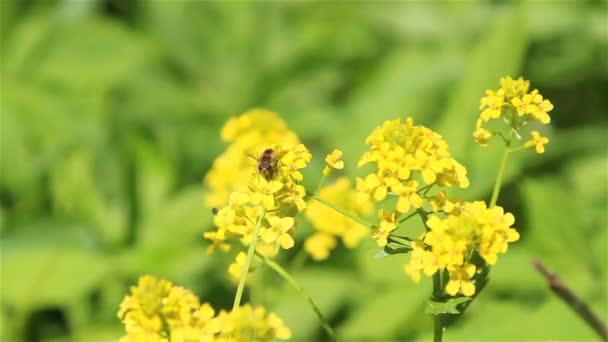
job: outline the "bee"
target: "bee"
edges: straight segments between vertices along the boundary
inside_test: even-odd
[[[258,164],[258,170],[262,175],[265,179],[269,180],[273,178],[277,171],[278,157],[276,152],[273,148],[269,148],[264,150],[262,154],[257,158]]]

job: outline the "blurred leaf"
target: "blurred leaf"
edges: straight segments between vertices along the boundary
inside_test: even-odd
[[[470,297],[461,297],[455,298],[450,299],[445,302],[438,302],[431,300],[428,301],[425,310],[425,314],[435,315],[446,314],[459,314],[462,312],[457,308],[459,304],[471,301],[473,299]]]
[[[113,246],[122,241],[126,223],[126,212],[124,204],[118,199],[109,200],[100,187],[100,184],[96,181],[98,177],[91,156],[87,151],[81,149],[74,151],[57,165],[51,172],[51,188],[53,205],[58,214],[67,217],[76,218],[85,222],[95,224],[99,231],[103,242]]]
[[[474,142],[472,135],[474,129],[475,121],[479,114],[478,104],[486,89],[497,89],[499,78],[507,75],[516,76],[523,62],[524,53],[527,45],[526,30],[519,10],[516,9],[505,14],[503,18],[497,19],[493,28],[485,34],[484,38],[471,52],[463,79],[452,93],[447,107],[443,113],[434,129],[442,135],[450,145],[452,155],[458,160],[468,160],[466,151]]]
[[[134,166],[136,175],[137,199],[138,206],[140,216],[146,218],[157,213],[163,207],[172,188],[174,181],[174,176],[172,167],[152,144],[145,140],[131,134],[129,142],[130,147],[134,156]]]
[[[557,298],[553,298],[539,306],[527,307],[513,302],[501,300],[493,300],[489,298],[481,300],[469,310],[460,324],[448,327],[443,338],[448,341],[478,340],[493,341],[554,340],[590,341],[596,338],[591,329],[571,310]]]
[[[2,292],[3,303],[11,304],[22,310],[29,310],[43,306],[61,306],[72,301],[80,299],[94,289],[110,272],[110,266],[103,256],[77,247],[71,247],[55,248],[48,246],[44,248],[23,248],[4,255],[1,262],[3,275]]]
[[[131,32],[111,21],[100,19],[89,19],[72,22],[65,26],[58,29],[56,41],[49,50],[48,56],[41,61],[38,77],[40,81],[61,84],[79,92],[86,91],[97,92],[106,90],[111,86],[127,79],[129,75],[137,73],[139,69],[144,63],[145,57],[150,58],[154,52],[146,43]]]
[[[412,286],[407,286],[376,287],[370,296],[360,298],[356,301],[346,322],[339,327],[339,336],[344,340],[355,340],[359,339],[366,340],[382,341],[394,336],[397,332],[401,335],[415,331],[414,327],[409,326],[405,324],[411,315],[419,315],[422,305],[426,299],[426,295],[423,287]],[[404,283],[410,280],[404,279]]]
[[[204,192],[201,185],[188,187],[164,202],[162,206],[142,218],[138,239],[138,244],[145,247],[162,246],[182,246],[190,244],[194,241],[203,242],[202,233],[207,230],[211,222],[211,211],[203,208]]]
[[[351,274],[335,270],[317,269],[310,268],[297,273],[293,275],[294,277],[312,298],[326,318],[330,320],[342,304],[346,301],[353,286],[353,279]],[[292,288],[286,285],[280,295],[276,297],[279,304],[271,310],[281,317],[290,328],[295,336],[303,340],[312,340],[316,333],[321,329],[316,316],[309,304]]]

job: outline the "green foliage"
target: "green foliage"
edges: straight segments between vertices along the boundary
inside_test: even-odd
[[[229,116],[260,106],[279,112],[313,152],[313,167],[321,165],[323,155],[336,147],[345,151],[346,173],[356,174],[355,162],[364,148],[364,137],[385,119],[408,115],[443,134],[455,156],[468,168],[472,186],[465,199],[489,199],[500,155],[496,145],[485,150],[473,144],[472,134],[483,89],[496,87],[500,75],[525,76],[555,104],[546,154],[540,156],[524,151],[512,157],[499,203],[514,214],[522,238],[493,268],[485,291],[467,307],[467,313],[447,327],[446,340],[586,340],[594,337],[591,331],[549,292],[529,263],[539,257],[606,320],[606,300],[607,190],[606,155],[608,70],[606,66],[606,2],[459,2],[311,3],[94,0],[89,2],[0,1],[0,131],[0,229],[1,243],[0,340],[113,340],[123,332],[115,313],[120,301],[138,275],[149,273],[168,278],[219,308],[228,308],[234,294],[226,273],[231,255],[205,256],[202,234],[212,226],[211,212],[203,205],[202,177],[224,147],[218,131]],[[380,255],[372,240],[353,250],[338,249],[328,262],[312,266],[312,260],[293,275],[315,300],[342,340],[429,340],[430,317],[423,315],[430,283],[412,284],[403,272],[407,250],[393,244]],[[263,303],[282,317],[300,340],[326,339],[306,301],[266,270],[259,267],[249,295],[255,304]],[[458,303],[453,300],[432,306],[433,313],[455,312]],[[311,230],[304,223],[298,229],[296,249]],[[319,170],[305,180],[316,185]],[[278,262],[289,265],[291,253]]]

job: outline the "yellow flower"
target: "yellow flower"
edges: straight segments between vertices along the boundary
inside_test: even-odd
[[[437,272],[438,266],[435,255],[429,251],[425,250],[423,241],[417,240],[412,243],[413,249],[411,253],[410,261],[404,268],[405,273],[411,278],[413,282],[418,283],[420,280],[420,272],[423,272],[426,276],[431,276]]]
[[[241,306],[230,312],[222,311],[216,316],[213,308],[207,303],[200,304],[198,299],[190,290],[174,285],[169,281],[148,276],[141,276],[137,286],[131,287],[131,295],[125,297],[119,308],[118,316],[125,325],[126,335],[120,340],[137,342],[142,341],[204,341],[208,342],[229,341],[250,341],[253,335],[256,341],[270,341],[274,339],[280,339],[285,340],[291,338],[291,332],[281,319],[273,313],[267,313],[263,307],[253,308],[249,305]]]
[[[399,195],[396,209],[400,212],[407,212],[411,207],[418,208],[422,207],[424,200],[419,191],[425,190],[418,187],[417,179],[422,179],[427,186],[447,187],[455,185],[464,188],[468,186],[469,181],[466,175],[466,168],[451,157],[448,145],[440,135],[423,126],[415,126],[412,118],[407,118],[404,123],[400,119],[385,121],[382,126],[377,128],[367,137],[366,142],[371,147],[361,158],[358,165],[375,164],[377,170],[362,178],[357,178],[357,188],[362,194],[362,198],[371,198],[375,201],[382,201],[389,193]],[[378,232],[379,236],[385,235]]]
[[[246,263],[247,257],[246,253],[242,252],[239,252],[239,253],[235,259],[235,261],[230,265],[228,270],[230,278],[234,283],[237,283],[240,279],[241,277]]]
[[[523,77],[519,77],[517,80],[513,80],[510,76],[506,76],[508,77],[501,78],[500,81],[501,88],[503,89],[506,97],[511,98],[517,97],[527,93],[529,89],[530,83],[528,80],[524,80]]]
[[[270,226],[261,226],[260,235],[261,240],[256,248],[258,252],[268,257],[275,257],[280,247],[287,249],[292,247],[294,243],[291,233],[294,222],[293,217],[278,218],[275,213],[287,213],[291,216],[295,216],[294,209],[301,211],[306,210],[306,190],[299,182],[303,177],[300,170],[308,165],[311,159],[311,154],[304,145],[300,144],[289,150],[277,145],[263,147],[262,150],[272,150],[272,158],[276,158],[276,163],[272,162],[273,172],[264,172],[257,167],[250,170],[248,192],[232,192],[229,198],[228,205],[218,210],[214,218],[215,231],[205,233],[204,237],[214,242],[207,250],[209,253],[219,249],[224,251],[229,249],[228,240],[238,238],[245,245],[249,245],[252,241],[256,223],[260,220],[267,222]],[[260,217],[264,212],[264,218]]]
[[[251,305],[243,305],[230,312],[222,311],[213,320],[212,324],[217,325],[218,329],[221,333],[215,340],[224,342],[241,342],[252,341],[252,336],[255,336],[255,341],[270,341],[274,339],[280,339],[285,340],[291,338],[291,332],[279,317],[271,313],[267,315],[266,310],[262,307],[253,308]]]
[[[418,208],[422,207],[423,201],[422,197],[418,193],[418,183],[414,180],[409,180],[404,183],[399,183],[393,186],[392,189],[399,197],[396,208],[401,213],[407,213],[410,209],[411,206]]]
[[[537,131],[533,131],[531,132],[532,138],[532,140],[526,141],[524,145],[525,148],[529,148],[534,147],[537,153],[541,154],[545,152],[545,148],[544,145],[548,143],[549,139],[540,135],[541,134]]]
[[[500,78],[501,87],[496,91],[486,90],[486,96],[481,99],[480,116],[476,124],[476,128],[473,135],[477,143],[483,146],[487,146],[489,140],[495,133],[483,127],[483,123],[493,119],[503,118],[508,125],[507,129],[517,132],[530,121],[537,121],[545,125],[550,123],[551,119],[548,113],[553,109],[552,103],[541,95],[537,89],[529,91],[530,86],[530,82],[521,78],[514,80],[510,77]],[[511,110],[502,110],[506,108]]]
[[[475,286],[471,279],[475,275],[476,266],[472,264],[467,264],[462,266],[452,266],[448,268],[450,279],[445,287],[445,292],[452,296],[456,296],[460,292],[465,296],[472,297],[475,293]]]
[[[344,161],[342,161],[343,152],[340,150],[334,149],[332,153],[326,156],[325,160],[327,164],[323,170],[323,174],[326,176],[330,174],[333,168],[334,169],[343,169],[344,167]]]
[[[262,228],[261,233],[261,238],[265,243],[270,244],[275,242],[275,241],[279,243],[282,248],[287,249],[293,247],[294,241],[291,235],[289,234],[291,229],[294,225],[295,221],[292,217],[284,217],[272,216],[266,218],[271,227],[266,228]]]
[[[502,112],[502,108],[504,104],[504,89],[500,89],[495,92],[491,90],[486,90],[486,96],[481,99],[480,104],[480,110],[482,110],[480,117],[480,120],[487,121],[491,119],[496,119],[500,117]]]
[[[371,198],[375,201],[380,201],[386,197],[387,193],[387,187],[382,184],[382,183],[376,174],[368,174],[365,179],[357,178],[356,182],[357,182],[356,188],[368,197],[365,198]]]
[[[329,257],[330,251],[334,249],[336,245],[336,239],[330,234],[323,232],[317,232],[305,240],[304,246],[306,251],[314,260],[319,261],[327,259]]]
[[[376,241],[379,246],[383,247],[387,245],[388,241],[388,237],[397,227],[397,221],[396,223],[397,216],[395,212],[385,212],[382,208],[378,214],[380,222],[378,227],[372,230],[372,238]]]
[[[475,288],[471,280],[475,272],[475,267],[468,262],[471,253],[476,252],[487,264],[492,265],[496,263],[498,255],[507,252],[508,244],[519,239],[519,235],[515,229],[511,227],[514,222],[513,214],[507,213],[498,205],[488,209],[484,202],[476,201],[449,205],[451,210],[443,218],[435,214],[429,215],[426,225],[429,230],[423,234],[421,241],[412,242],[413,249],[409,262],[404,269],[414,282],[419,281],[421,271],[428,276],[432,275],[437,269],[448,271],[450,278],[445,289],[446,293],[453,295],[460,293],[471,297],[475,292]],[[447,205],[448,200],[441,193],[433,201],[436,208]]]
[[[495,135],[493,133],[487,130],[482,127],[482,119],[478,119],[477,122],[476,129],[473,134],[474,137],[477,143],[484,147],[488,145],[488,143],[489,139],[493,137]]]
[[[204,183],[209,190],[205,199],[205,204],[209,207],[221,207],[225,205],[230,194],[235,191],[242,192],[247,191],[251,170],[256,167],[257,159],[264,148],[278,144],[287,150],[294,148],[298,143],[298,137],[288,129],[285,123],[276,113],[262,109],[254,109],[244,113],[238,117],[230,118],[222,130],[221,134],[222,140],[230,143],[226,150],[215,160],[210,170],[205,176]]]
[[[251,202],[254,204],[261,204],[265,209],[270,210],[276,209],[275,194],[284,187],[284,183],[280,181],[276,180],[272,180],[268,181],[260,174],[255,174],[251,182],[249,187],[251,192]]]

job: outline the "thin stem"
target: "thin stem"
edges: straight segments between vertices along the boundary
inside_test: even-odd
[[[245,284],[246,280],[256,247],[257,241],[262,220],[265,215],[265,210],[263,210],[257,221],[247,255],[247,258],[245,266],[242,271],[234,301],[232,310],[234,311],[239,307]]]
[[[332,209],[338,212],[346,217],[351,219],[371,229],[374,227],[372,224],[359,217],[348,212],[336,206],[330,202],[317,195],[313,195],[312,198]]]
[[[326,176],[327,175],[323,174],[317,187],[316,193],[315,194],[316,196],[320,195],[320,191],[322,187],[322,185],[326,177]]]
[[[285,270],[277,263],[270,259],[266,257],[262,256],[258,254],[258,258],[259,256],[267,266],[273,270],[293,287],[303,298],[307,300],[316,314],[323,328],[332,339],[335,339],[335,334],[333,330],[313,300],[299,283]]]
[[[512,128],[509,132],[508,138],[506,142],[505,147],[502,158],[499,168],[498,173],[494,187],[490,202],[490,207],[494,207],[496,205],[498,197],[503,180],[504,173],[505,171],[509,153],[510,145],[513,134]]]
[[[416,215],[419,212],[415,211],[411,213],[405,217],[399,220],[398,223],[400,224],[408,220],[412,217]]]
[[[549,271],[540,260],[536,260],[532,263],[536,269],[545,279],[548,283],[553,293],[561,299],[574,311],[601,337],[603,341],[608,341],[608,327],[597,314],[593,312],[589,306],[584,302],[569,288],[560,280],[556,274]]]
[[[441,270],[438,270],[433,276],[433,300],[439,300],[441,296],[442,291],[442,287]],[[441,342],[443,334],[443,328],[442,315],[434,315],[434,342]]]

